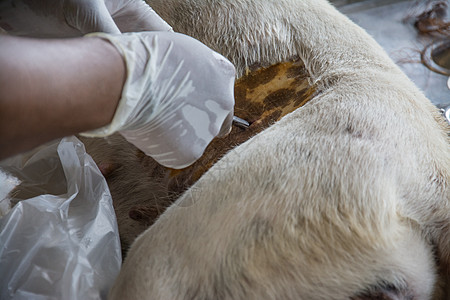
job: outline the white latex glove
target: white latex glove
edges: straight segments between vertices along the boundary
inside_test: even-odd
[[[111,124],[100,129],[82,134],[87,136],[96,137],[106,136],[118,131],[130,142],[164,166],[175,168],[183,168],[191,164],[201,156],[206,147],[215,136],[227,134],[231,129],[234,101],[234,86],[235,70],[233,65],[225,58],[191,37],[171,32],[143,32],[118,35],[95,33],[89,36],[98,36],[111,42],[123,56],[127,67],[127,78],[122,91],[122,96]]]
[[[42,37],[62,37],[81,36],[87,33],[94,32],[121,33],[120,32],[149,30],[168,31],[172,28],[162,19],[142,0],[1,0],[0,5],[0,27],[12,35]]]

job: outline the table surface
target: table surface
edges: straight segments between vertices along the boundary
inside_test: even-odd
[[[439,38],[421,35],[417,31],[413,25],[413,18],[407,18],[421,13],[421,7],[418,7],[418,1],[412,0],[334,0],[333,3],[338,9],[363,28],[383,47],[390,56],[409,77],[425,94],[435,105],[442,106],[446,106],[450,105],[450,91],[447,86],[448,76],[442,75],[434,72],[430,70],[421,63],[420,52],[428,45]],[[450,16],[450,6],[449,4],[447,16]]]

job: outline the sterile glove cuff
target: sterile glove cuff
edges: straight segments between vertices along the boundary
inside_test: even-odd
[[[122,89],[121,98],[118,103],[114,116],[110,124],[96,129],[81,133],[80,134],[81,136],[92,137],[103,137],[108,136],[122,129],[126,125],[126,121],[130,115],[133,108],[128,105],[126,99],[129,98],[128,92],[130,84],[130,75],[134,67],[130,63],[127,55],[127,51],[123,48],[121,42],[117,40],[124,35],[117,36],[99,32],[86,34],[85,37],[98,37],[103,39],[111,43],[118,51],[123,58],[126,65],[127,77]]]

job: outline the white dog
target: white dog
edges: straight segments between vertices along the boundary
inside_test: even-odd
[[[231,59],[241,76],[248,67],[256,64],[266,66],[298,57],[305,65],[310,86],[315,90],[314,98],[267,129],[226,154],[166,211],[133,244],[110,295],[111,299],[430,299],[449,299],[450,256],[450,167],[449,128],[437,110],[367,33],[323,0],[152,0],[148,3],[177,31],[194,37]]]

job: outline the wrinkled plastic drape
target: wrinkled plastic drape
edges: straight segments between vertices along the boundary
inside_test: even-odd
[[[105,180],[90,156],[85,152],[84,145],[74,137],[68,137],[40,148],[32,153],[17,156],[0,162],[0,210],[4,215],[0,219],[0,299],[105,299],[110,288],[119,271],[121,264],[120,244],[116,219],[109,190]],[[13,208],[6,212],[9,202],[16,203]]]

